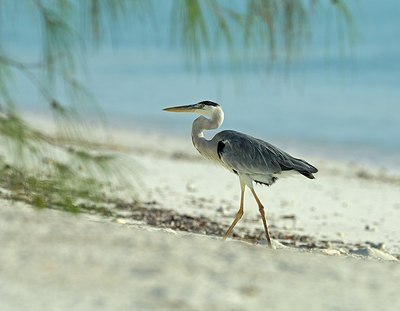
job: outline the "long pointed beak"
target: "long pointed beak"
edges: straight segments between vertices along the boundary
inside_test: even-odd
[[[164,111],[173,112],[195,112],[199,109],[195,107],[197,106],[195,105],[185,105],[183,106],[178,106],[165,108],[163,109]]]

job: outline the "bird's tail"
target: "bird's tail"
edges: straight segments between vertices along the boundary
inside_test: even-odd
[[[310,179],[314,179],[315,178],[313,174],[318,172],[318,170],[316,167],[301,159],[295,159],[294,163],[294,169],[304,176]]]
[[[299,173],[306,177],[310,179],[315,179],[314,175],[313,174],[313,173],[303,171],[299,171]]]

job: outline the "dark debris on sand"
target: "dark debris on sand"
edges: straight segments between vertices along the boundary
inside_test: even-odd
[[[204,216],[195,216],[180,214],[174,210],[161,208],[157,207],[157,201],[138,204],[120,203],[116,206],[117,210],[123,211],[126,218],[142,222],[147,225],[159,228],[168,228],[174,230],[222,237],[225,233],[229,225],[214,221]],[[381,243],[375,244],[371,242],[367,242],[363,244],[349,244],[339,240],[320,240],[311,236],[294,233],[290,233],[283,230],[274,229],[270,232],[273,239],[278,241],[285,246],[312,250],[339,249],[348,254],[353,249],[363,247],[370,247],[382,250],[385,246]],[[232,238],[255,244],[261,243],[265,240],[264,231],[261,229],[239,228],[236,228]]]

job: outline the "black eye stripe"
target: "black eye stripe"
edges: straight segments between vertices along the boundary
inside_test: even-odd
[[[220,105],[216,103],[211,101],[201,101],[203,102],[199,102],[199,106],[200,105],[203,107],[208,106],[212,106],[217,107]]]

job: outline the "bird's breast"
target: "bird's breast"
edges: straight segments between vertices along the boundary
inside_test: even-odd
[[[197,151],[204,157],[223,166],[224,166],[224,164],[219,157],[217,151],[217,146],[214,146],[214,143],[203,138],[197,138],[197,139],[192,136],[192,142]]]

